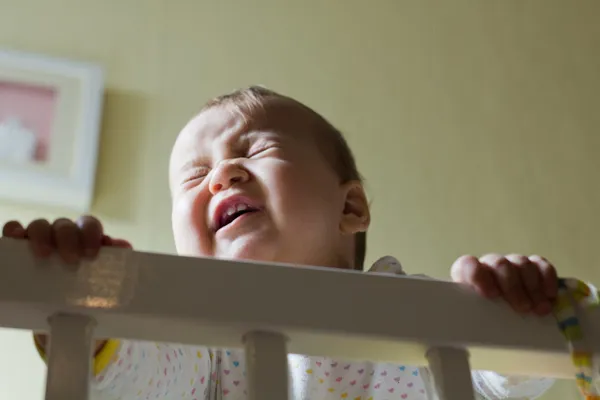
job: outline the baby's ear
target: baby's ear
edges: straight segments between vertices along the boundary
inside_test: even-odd
[[[370,213],[368,201],[362,184],[358,181],[351,181],[342,185],[342,191],[345,195],[343,213],[341,217],[340,230],[343,234],[354,234],[367,231],[370,223]]]

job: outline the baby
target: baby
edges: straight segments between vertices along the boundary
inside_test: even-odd
[[[176,140],[170,162],[170,188],[172,196],[172,225],[177,251],[181,255],[264,261],[360,270],[364,269],[366,234],[370,221],[368,201],[352,154],[341,133],[317,113],[299,102],[263,88],[253,87],[211,100],[184,128]],[[97,342],[94,364],[93,399],[246,399],[244,351],[110,339]],[[348,362],[320,357],[289,355],[290,394],[293,399],[342,400],[435,399],[427,370],[406,365]],[[555,268],[542,257],[492,254],[479,258],[465,256],[458,259],[451,268],[452,280],[469,286],[486,298],[503,298],[519,313],[549,314],[557,292],[557,278]],[[16,221],[6,223],[3,236],[29,240],[34,254],[44,258],[56,251],[67,263],[75,263],[82,257],[94,258],[102,246],[131,247],[127,241],[105,235],[101,223],[93,217],[85,216],[76,221],[59,219],[51,223],[43,219],[34,221],[25,228]],[[490,372],[473,372],[475,391],[485,399],[532,398],[540,395],[551,386],[553,380],[506,377]],[[383,271],[404,274],[399,263],[391,257],[383,257],[367,270],[372,272]],[[35,335],[35,344],[43,357],[47,340],[44,335]]]

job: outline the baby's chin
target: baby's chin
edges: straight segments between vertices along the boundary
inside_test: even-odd
[[[235,260],[257,262],[291,264],[296,264],[301,265],[305,263],[300,260],[295,260],[289,259],[289,252],[283,251],[284,246],[268,232],[263,231],[248,235],[241,235],[231,240],[218,240],[213,243],[201,243],[192,241],[188,241],[184,243],[178,243],[178,254],[185,256],[222,259],[225,260]]]
[[[271,246],[267,246],[264,244],[240,243],[233,242],[227,248],[221,249],[214,255],[217,258],[232,260],[263,262],[275,262],[280,261],[276,255],[276,251]]]

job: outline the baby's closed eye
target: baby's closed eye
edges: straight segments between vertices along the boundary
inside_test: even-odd
[[[210,168],[203,166],[198,166],[200,167],[195,167],[186,172],[182,181],[182,184],[185,184],[193,182],[198,183],[206,177],[210,173]]]
[[[267,155],[270,151],[275,150],[279,147],[271,143],[266,143],[260,145],[254,146],[250,148],[248,153],[247,158],[255,158],[261,156]]]

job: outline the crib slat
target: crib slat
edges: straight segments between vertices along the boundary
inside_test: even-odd
[[[446,347],[433,347],[428,350],[426,354],[429,364],[429,370],[433,379],[433,385],[437,396],[435,400],[475,400],[475,395],[471,375],[471,369],[469,365],[469,356],[466,349]]]
[[[93,318],[75,315],[60,314],[52,316],[49,320],[50,326],[50,339],[45,400],[63,400],[67,399],[80,400],[88,400],[89,392],[89,385],[91,374],[92,344],[93,329],[95,324]]]
[[[246,353],[248,400],[280,400],[289,398],[288,379],[288,369],[286,345],[286,339],[284,335],[276,333],[260,332],[250,332],[244,336],[244,341]]]

